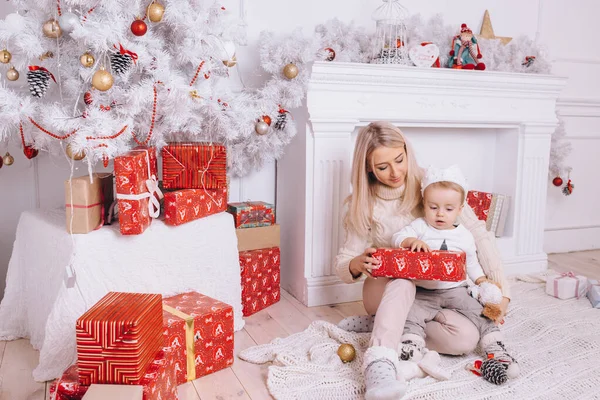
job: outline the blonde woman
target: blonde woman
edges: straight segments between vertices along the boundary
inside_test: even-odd
[[[335,260],[336,273],[345,283],[352,283],[366,275],[363,290],[363,303],[368,315],[375,318],[351,318],[341,322],[341,326],[350,330],[363,331],[372,330],[370,346],[365,355],[363,367],[367,389],[366,399],[396,399],[402,397],[406,388],[398,363],[400,349],[402,359],[409,359],[413,343],[403,342],[402,335],[406,318],[415,298],[416,289],[412,281],[401,279],[376,278],[371,277],[371,270],[378,267],[378,262],[369,255],[378,247],[392,247],[392,235],[423,215],[421,189],[422,170],[417,164],[414,152],[400,129],[386,122],[374,122],[361,129],[356,141],[351,174],[352,193],[347,200],[348,210],[344,220],[346,234],[345,241]],[[446,354],[462,354],[472,351],[480,340],[477,328],[465,317],[451,310],[442,310],[425,328],[427,348]],[[459,220],[474,236],[479,260],[488,278],[500,284],[503,292],[502,312],[504,317],[510,296],[509,288],[504,276],[500,258],[492,235],[487,231],[484,223],[478,220],[472,209],[466,206]]]

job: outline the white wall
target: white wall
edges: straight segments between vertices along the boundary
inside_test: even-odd
[[[457,26],[466,21],[473,30],[479,29],[485,8],[489,9],[496,34],[514,37],[523,34],[533,37],[538,33],[539,39],[547,44],[550,53],[556,60],[554,73],[571,77],[564,94],[560,112],[567,115],[567,133],[572,137],[574,150],[568,161],[574,168],[572,178],[576,185],[575,193],[567,199],[554,187],[549,188],[546,243],[546,250],[550,252],[595,248],[600,248],[600,215],[594,209],[600,190],[597,172],[600,168],[600,157],[596,156],[600,149],[600,94],[600,37],[594,20],[600,11],[600,4],[593,0],[541,0],[537,1],[507,0],[500,2],[489,0],[464,0],[457,2],[442,0],[402,0],[403,4],[413,13],[420,13],[425,17],[442,12],[446,21]],[[241,3],[245,3],[248,27],[248,46],[238,49],[238,67],[245,84],[251,87],[262,85],[266,78],[258,67],[257,41],[261,31],[268,30],[283,34],[300,26],[308,36],[316,25],[334,17],[373,28],[372,11],[381,4],[381,0],[312,0],[296,1],[258,0],[224,0],[224,5],[233,11],[238,11]],[[42,154],[32,162],[22,156],[19,142],[16,137],[7,147],[16,160],[13,166],[0,168],[0,282],[4,279],[19,216],[22,211],[37,207],[59,207],[64,204],[63,182],[69,175],[69,166],[64,158]],[[276,184],[274,163],[243,179],[234,179],[231,183],[231,200],[255,199],[275,202]],[[294,111],[294,117],[299,127],[299,136],[294,141],[303,141],[304,126],[308,116],[305,107]],[[0,18],[12,11],[10,3],[2,2],[0,6]],[[278,212],[293,212],[294,206],[278,204]],[[288,152],[284,162],[304,162]],[[294,185],[289,185],[281,185],[281,190],[292,190]],[[0,143],[0,152],[6,152],[6,143]],[[279,182],[285,182],[285,177],[279,176]]]

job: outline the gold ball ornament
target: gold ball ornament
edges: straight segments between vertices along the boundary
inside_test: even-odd
[[[4,49],[1,51],[0,52],[0,62],[5,64],[9,63],[12,57],[11,53],[8,50]]]
[[[160,22],[162,19],[165,11],[165,7],[161,4],[157,2],[152,2],[149,6],[147,10],[147,14],[148,18],[151,22]]]
[[[43,25],[42,29],[45,36],[49,38],[59,38],[62,34],[62,30],[57,20],[52,19],[47,21],[43,24]]]
[[[94,57],[91,53],[87,52],[80,56],[80,61],[81,65],[87,68],[89,68],[93,66],[95,62],[95,58]]]
[[[291,63],[289,63],[284,67],[283,72],[284,76],[290,80],[296,78],[299,72],[298,68],[295,64]]]
[[[342,362],[347,363],[353,361],[356,355],[356,353],[355,349],[352,344],[344,343],[339,346],[337,353],[340,358]]]
[[[113,76],[107,71],[103,68],[102,68],[95,72],[92,78],[92,86],[96,89],[102,91],[107,91],[112,87],[114,80]]]
[[[78,152],[73,152],[71,145],[72,144],[68,144],[65,151],[67,156],[72,159],[76,161],[82,160],[86,155],[85,151],[82,150]]]
[[[227,60],[223,60],[223,64],[228,67],[230,68],[235,66],[237,64],[237,60],[235,55],[233,55],[233,56],[231,59]]]
[[[6,78],[10,81],[15,81],[19,79],[19,72],[12,66],[6,73]]]
[[[12,155],[8,152],[4,155],[3,160],[3,164],[7,166],[11,166],[14,162],[14,159]]]
[[[265,122],[261,120],[255,124],[255,132],[259,135],[263,135],[267,134],[269,129],[269,125]]]

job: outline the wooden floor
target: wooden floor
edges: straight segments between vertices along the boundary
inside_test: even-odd
[[[313,320],[325,320],[336,323],[346,316],[364,314],[364,310],[361,302],[347,303],[329,306],[307,308],[287,293],[282,291],[281,301],[274,305],[246,319],[246,327],[235,334],[235,349],[236,355],[243,349],[259,344],[267,343],[277,337],[282,337],[304,330]],[[179,391],[180,400],[249,399],[256,400],[271,399],[265,384],[266,380],[267,367],[247,363],[236,358],[233,366],[229,368],[180,386]],[[41,383],[33,381],[31,373],[37,364],[39,355],[30,345],[28,340],[23,339],[9,342],[0,342],[0,400],[49,400],[48,390],[51,382]],[[595,279],[600,279],[600,250],[582,252],[555,254],[549,255],[549,267],[561,271],[573,271]]]

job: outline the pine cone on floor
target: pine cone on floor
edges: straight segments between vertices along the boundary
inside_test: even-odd
[[[114,75],[118,75],[123,73],[127,71],[131,67],[132,59],[129,54],[113,53],[110,58],[111,66]]]
[[[481,364],[480,372],[483,378],[488,381],[494,384],[499,385],[506,383],[508,379],[506,368],[503,364],[496,360],[492,358],[485,361]]]

